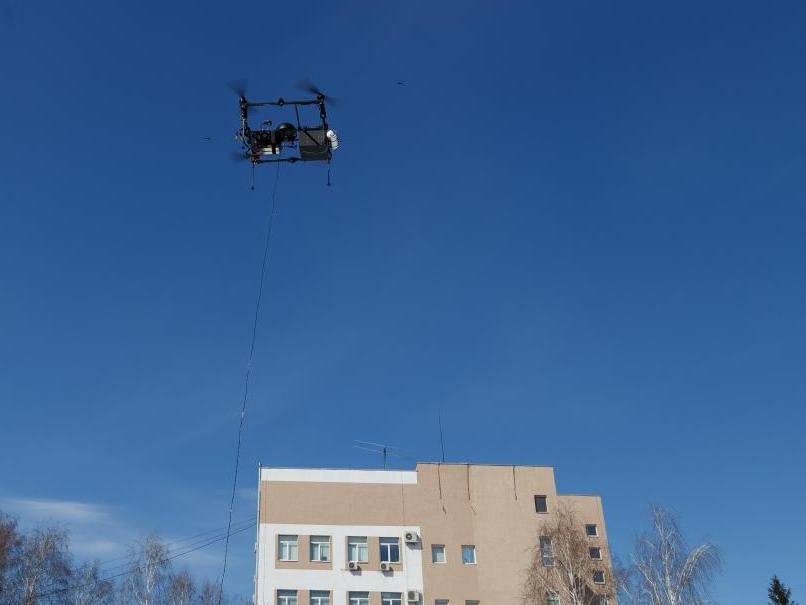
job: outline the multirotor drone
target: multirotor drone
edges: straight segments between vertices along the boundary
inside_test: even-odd
[[[234,137],[241,143],[242,152],[238,156],[251,162],[253,167],[258,164],[284,162],[288,163],[318,161],[330,163],[333,151],[339,146],[336,132],[329,127],[326,117],[326,101],[333,103],[333,99],[328,97],[312,84],[306,83],[299,86],[316,97],[312,99],[288,100],[282,98],[272,101],[253,102],[247,100],[243,86],[234,85],[233,88],[239,97],[241,125]],[[248,123],[249,108],[266,106],[277,107],[293,106],[296,119],[296,125],[286,121],[274,126],[272,120],[263,120],[260,129],[252,129]],[[303,126],[300,121],[300,107],[318,106],[320,122],[313,126]],[[295,150],[295,155],[280,157],[286,150]]]

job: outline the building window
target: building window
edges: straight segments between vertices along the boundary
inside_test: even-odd
[[[447,599],[435,599],[434,604],[435,605],[449,605],[449,600]]]
[[[277,590],[277,601],[278,605],[297,605],[297,590]]]
[[[310,605],[330,605],[330,595],[329,591],[310,591]]]
[[[369,592],[349,592],[349,605],[369,605]]]
[[[367,536],[361,537],[348,537],[348,562],[368,563],[368,549]]]
[[[466,600],[465,603],[465,605],[480,605],[480,601],[476,600]]]
[[[476,551],[474,545],[462,545],[462,560],[463,564],[468,565],[476,564]],[[469,600],[467,603],[471,603]]]
[[[590,557],[591,559],[596,560],[601,560],[602,558],[601,548],[599,547],[590,547],[589,549]]]
[[[279,535],[279,559],[282,561],[298,561],[298,537],[295,535]]]
[[[381,592],[381,605],[402,605],[402,593]]]
[[[587,536],[592,537],[598,537],[598,526],[595,524],[586,524],[585,527],[585,531]]]
[[[432,563],[438,564],[442,564],[446,562],[446,553],[444,545],[432,545],[431,549],[432,553]]]
[[[547,499],[547,495],[535,495],[534,498],[535,505],[535,509],[537,513],[548,513]]]
[[[550,592],[546,594],[546,605],[560,605],[560,601],[558,593]]]
[[[381,562],[396,563],[400,563],[400,555],[399,538],[380,538],[380,558]]]
[[[604,571],[600,570],[598,570],[593,572],[593,582],[597,584],[604,584],[605,580]]]
[[[315,561],[326,562],[330,560],[330,540],[329,536],[310,536],[310,560]]]
[[[543,565],[549,567],[555,565],[555,560],[552,541],[550,537],[542,536],[540,538],[540,550],[542,562]]]

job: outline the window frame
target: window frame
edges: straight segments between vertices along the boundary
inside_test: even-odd
[[[370,599],[370,593],[367,591],[348,591],[348,605],[369,605]],[[355,595],[367,595],[365,596],[353,596]],[[356,603],[353,603],[355,599]]]
[[[589,547],[589,555],[591,559],[591,560],[595,560],[598,561],[603,560],[603,556],[601,547],[599,546],[592,546],[594,547]],[[593,556],[594,551],[598,552],[598,556]]]
[[[560,605],[560,597],[558,593],[554,592],[546,592],[546,605]]]
[[[347,543],[348,552],[347,561],[355,563],[362,563],[367,564],[369,561],[369,549],[368,545],[369,541],[367,536],[348,536]],[[353,558],[351,555],[352,546],[356,548],[357,554],[360,554],[360,548],[364,548],[365,555],[364,559]]]
[[[401,555],[400,538],[394,537],[379,537],[379,550],[380,562],[384,563],[397,564],[401,563]],[[397,551],[397,559],[393,560],[391,557],[392,551],[392,547],[395,547]],[[384,550],[386,550],[386,555],[390,558],[384,558]]]
[[[434,605],[450,605],[450,600],[448,599],[434,599]]]
[[[605,574],[604,570],[594,570],[592,574],[592,579],[593,583],[599,585],[603,585],[606,583]],[[597,581],[597,576],[601,576],[601,581]]]
[[[381,592],[380,596],[381,598],[381,605],[403,605],[403,593],[399,592]],[[391,597],[387,595],[397,595],[397,598]]]
[[[548,514],[548,495],[541,495],[537,494],[539,495],[534,495],[535,511],[538,514]],[[540,510],[538,503],[539,499],[542,499],[542,502],[546,510]]]
[[[432,564],[443,565],[447,563],[447,550],[445,544],[431,544],[431,560]],[[441,549],[442,555],[442,561],[437,561],[434,559],[435,549]]]
[[[312,535],[309,539],[309,560],[312,562],[330,562],[331,558],[331,537],[323,535]],[[327,552],[325,558],[321,558],[323,544],[325,547]],[[314,558],[314,550],[318,550],[319,558]]]
[[[276,599],[277,605],[298,605],[298,596],[299,598],[298,590],[281,589],[277,589],[276,595]],[[291,599],[294,599],[292,604]]]
[[[277,555],[279,561],[288,562],[299,562],[299,535],[282,534],[278,534],[278,550]],[[294,559],[290,557],[292,547],[296,555]],[[285,549],[289,552],[284,553]]]
[[[599,537],[598,524],[594,523],[585,524],[585,533],[587,537],[592,538]],[[589,533],[589,528],[593,528],[593,533]]]
[[[556,558],[553,547],[553,542],[550,536],[539,536],[539,545],[541,560],[544,567],[554,567],[556,564]]]
[[[463,565],[476,565],[477,563],[476,546],[471,544],[461,544],[462,561]],[[470,563],[465,561],[465,550],[466,548],[470,549],[473,554],[473,559]]]
[[[331,591],[327,590],[310,590],[309,593],[309,605],[331,605]],[[325,598],[328,601],[325,603],[322,602]]]

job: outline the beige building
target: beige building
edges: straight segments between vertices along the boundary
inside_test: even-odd
[[[258,529],[256,548],[255,605],[510,605],[519,605],[524,578],[537,544],[539,524],[561,505],[570,505],[589,540],[591,556],[609,567],[606,530],[600,496],[558,495],[551,467],[418,463],[415,471],[259,468]]]

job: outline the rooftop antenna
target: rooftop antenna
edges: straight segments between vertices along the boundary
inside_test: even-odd
[[[442,463],[445,464],[445,455],[444,444],[443,429],[441,419],[441,409],[438,408],[438,419],[439,425],[440,441],[441,447]]]
[[[412,459],[410,456],[398,448],[384,444],[372,442],[356,440],[352,440],[354,441],[353,447],[364,450],[382,454],[383,460],[383,468],[387,469],[387,460],[388,456],[393,456]]]

